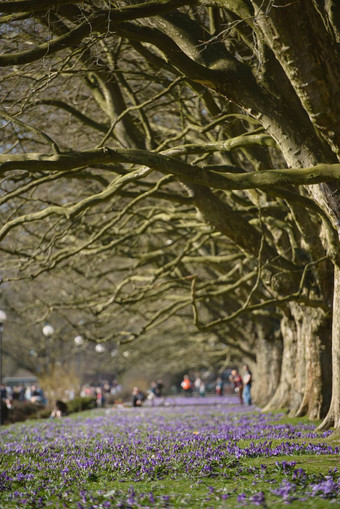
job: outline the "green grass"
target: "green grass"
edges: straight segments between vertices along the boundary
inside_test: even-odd
[[[340,466],[340,455],[308,454],[304,452],[300,454],[284,455],[273,457],[257,457],[236,459],[227,456],[224,466],[215,465],[211,477],[192,475],[179,463],[177,472],[166,473],[158,472],[159,479],[145,478],[136,482],[134,473],[124,475],[121,479],[114,480],[110,469],[96,470],[78,483],[70,481],[67,485],[59,479],[53,477],[53,464],[48,471],[39,471],[36,467],[38,454],[28,454],[21,458],[22,472],[33,472],[35,477],[31,487],[33,491],[39,485],[36,502],[31,501],[27,504],[17,501],[10,501],[5,492],[2,494],[0,482],[0,509],[16,509],[20,507],[39,508],[37,507],[92,508],[119,507],[123,509],[142,507],[165,507],[211,508],[222,509],[246,507],[257,507],[248,500],[260,492],[265,493],[265,501],[260,505],[265,508],[286,508],[287,504],[271,492],[285,482],[292,482],[294,469],[303,469],[305,473],[306,485],[320,481],[330,470]],[[241,448],[249,447],[251,443],[271,442],[271,448],[284,442],[297,443],[326,443],[333,446],[339,446],[339,437],[333,436],[325,438],[321,437],[310,439],[277,439],[239,440],[236,444]],[[293,500],[294,493],[288,507],[322,509],[340,506],[340,497],[331,499],[313,497],[305,500]],[[14,451],[0,457],[0,471],[4,472],[14,467],[17,461],[17,455]],[[281,418],[273,417],[273,424],[297,425],[311,423],[305,418],[291,418],[285,415]],[[80,416],[85,420],[89,417],[105,415],[105,410],[95,410],[69,416],[78,420]],[[25,427],[38,426],[35,420],[12,426],[24,434]],[[285,471],[277,464],[283,462],[297,462],[294,466]],[[19,481],[14,483],[12,491],[19,491],[24,488],[24,483]],[[246,493],[247,501],[245,505],[236,498],[242,493]],[[127,502],[132,491],[139,505]],[[147,438],[147,433],[141,429],[139,436],[141,442]],[[303,482],[301,481],[296,495],[303,496]],[[39,495],[45,497],[43,503],[39,505]],[[81,490],[84,490],[86,500],[82,500]],[[190,445],[185,449],[190,457]],[[61,444],[57,453],[63,453]],[[167,419],[172,420],[168,414]],[[221,444],[226,442],[221,439]]]

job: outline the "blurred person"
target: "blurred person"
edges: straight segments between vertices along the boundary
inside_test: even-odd
[[[1,400],[7,400],[8,396],[8,393],[7,388],[5,384],[1,384],[0,390],[0,394]]]
[[[13,389],[11,399],[12,397],[12,401],[19,401],[20,397],[20,390],[18,386],[14,386]]]
[[[152,381],[149,388],[148,393],[147,400],[152,403],[151,404],[153,407],[155,404],[155,398],[159,396],[158,392],[157,383],[154,381]]]
[[[114,379],[112,382],[110,389],[110,393],[111,395],[115,395],[116,393],[116,388],[118,384],[116,380]]]
[[[187,396],[191,396],[193,388],[192,383],[188,375],[186,373],[186,376],[185,374],[181,383],[181,387],[183,390],[185,395]]]
[[[199,387],[199,393],[200,397],[205,397],[205,383],[202,379]]]
[[[197,375],[194,381],[194,389],[193,389],[195,393],[199,394],[201,383],[202,382],[200,377],[198,376]]]
[[[67,415],[68,413],[68,408],[66,403],[60,400],[57,400],[55,405],[55,409],[51,412],[50,418],[60,418]]]
[[[25,395],[25,399],[28,401],[30,401],[32,396],[32,390],[31,386],[27,386],[26,388]]]
[[[105,392],[103,388],[99,386],[99,387],[96,388],[96,403],[97,407],[104,407],[105,405]]]
[[[44,395],[42,389],[34,385],[31,388],[31,402],[34,403],[40,403],[44,404]]]
[[[108,381],[105,381],[104,386],[103,384],[103,389],[105,394],[110,394],[111,390],[111,389],[110,385]]]
[[[82,385],[80,392],[80,397],[86,397],[87,393],[87,385]]]
[[[163,395],[164,384],[162,380],[160,379],[158,379],[156,383],[157,387],[157,389],[158,397],[162,397]]]
[[[252,404],[251,394],[252,378],[252,374],[247,364],[244,364],[243,369],[244,373],[243,380],[243,399],[245,404],[250,405]]]
[[[240,400],[240,403],[242,406],[243,402],[243,383],[242,378],[239,373],[237,369],[233,369],[229,378],[232,383],[233,383],[234,387],[234,391],[237,393]]]
[[[194,384],[195,389],[200,397],[204,397],[205,395],[205,384],[202,379],[198,376],[199,377],[196,377]]]
[[[21,401],[25,401],[26,399],[26,395],[25,397],[26,392],[26,388],[22,383],[19,387],[19,400]]]
[[[7,409],[11,409],[12,407],[12,403],[11,392],[10,388],[5,385],[6,384],[1,384],[0,391],[1,398],[0,401],[1,406],[2,404],[2,409],[6,407]]]
[[[220,396],[223,396],[224,384],[223,379],[219,376],[216,381],[216,385],[215,390],[216,390],[216,394]]]
[[[119,385],[118,381],[115,387],[115,392],[116,394],[121,392],[122,391],[122,387],[120,383]]]
[[[145,396],[143,392],[136,386],[133,388],[132,395],[132,406],[135,407],[140,407],[142,406],[145,399]]]

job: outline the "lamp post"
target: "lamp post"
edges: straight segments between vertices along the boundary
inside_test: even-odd
[[[42,330],[43,333],[46,338],[46,351],[47,349],[46,356],[46,374],[48,374],[49,373],[51,357],[51,338],[54,332],[54,330],[53,326],[48,323],[46,323]]]
[[[118,367],[119,359],[118,351],[117,347],[111,350],[111,356],[115,361],[115,373],[114,371],[115,380],[118,381],[118,371],[119,365]]]
[[[6,313],[2,310],[0,310],[0,380],[1,392],[2,392],[2,339],[3,325],[7,318],[7,317]],[[2,425],[2,393],[1,393],[0,402],[0,425]]]
[[[97,344],[95,347],[95,351],[99,354],[100,354],[104,353],[106,349],[105,348],[102,344]],[[99,383],[100,383],[102,369],[101,368],[101,361],[99,357],[98,358],[98,370],[97,368],[98,373]]]
[[[77,369],[79,374],[80,382],[80,389],[82,386],[82,356],[83,350],[82,348],[85,342],[85,341],[83,337],[84,336],[78,335],[74,338],[74,343],[77,349],[77,365],[78,363]]]

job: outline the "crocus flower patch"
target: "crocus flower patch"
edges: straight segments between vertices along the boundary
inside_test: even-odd
[[[25,507],[84,508],[193,507],[210,507],[223,508],[248,506],[283,507],[287,504],[301,504],[305,507],[334,507],[340,503],[340,476],[335,466],[340,460],[340,448],[328,439],[329,433],[316,433],[314,425],[303,423],[295,425],[280,422],[281,415],[262,414],[258,409],[238,406],[236,398],[206,398],[205,404],[197,398],[172,400],[172,405],[160,407],[125,408],[94,411],[91,417],[70,418],[2,427],[0,434],[0,507],[7,508]]]

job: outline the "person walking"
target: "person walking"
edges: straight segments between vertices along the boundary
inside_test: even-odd
[[[181,387],[183,390],[186,397],[191,396],[192,394],[193,387],[190,379],[188,375],[184,375],[183,379],[181,383]]]
[[[224,390],[224,384],[222,378],[219,376],[216,381],[216,385],[215,390],[217,395],[222,396],[223,396]]]
[[[243,403],[243,383],[242,378],[239,373],[237,369],[233,369],[229,378],[232,383],[233,383],[235,392],[237,393],[240,400],[240,404],[242,405]]]
[[[243,380],[243,399],[246,405],[251,405],[252,403],[251,394],[252,378],[252,374],[247,364],[244,364],[243,369],[244,373]]]

